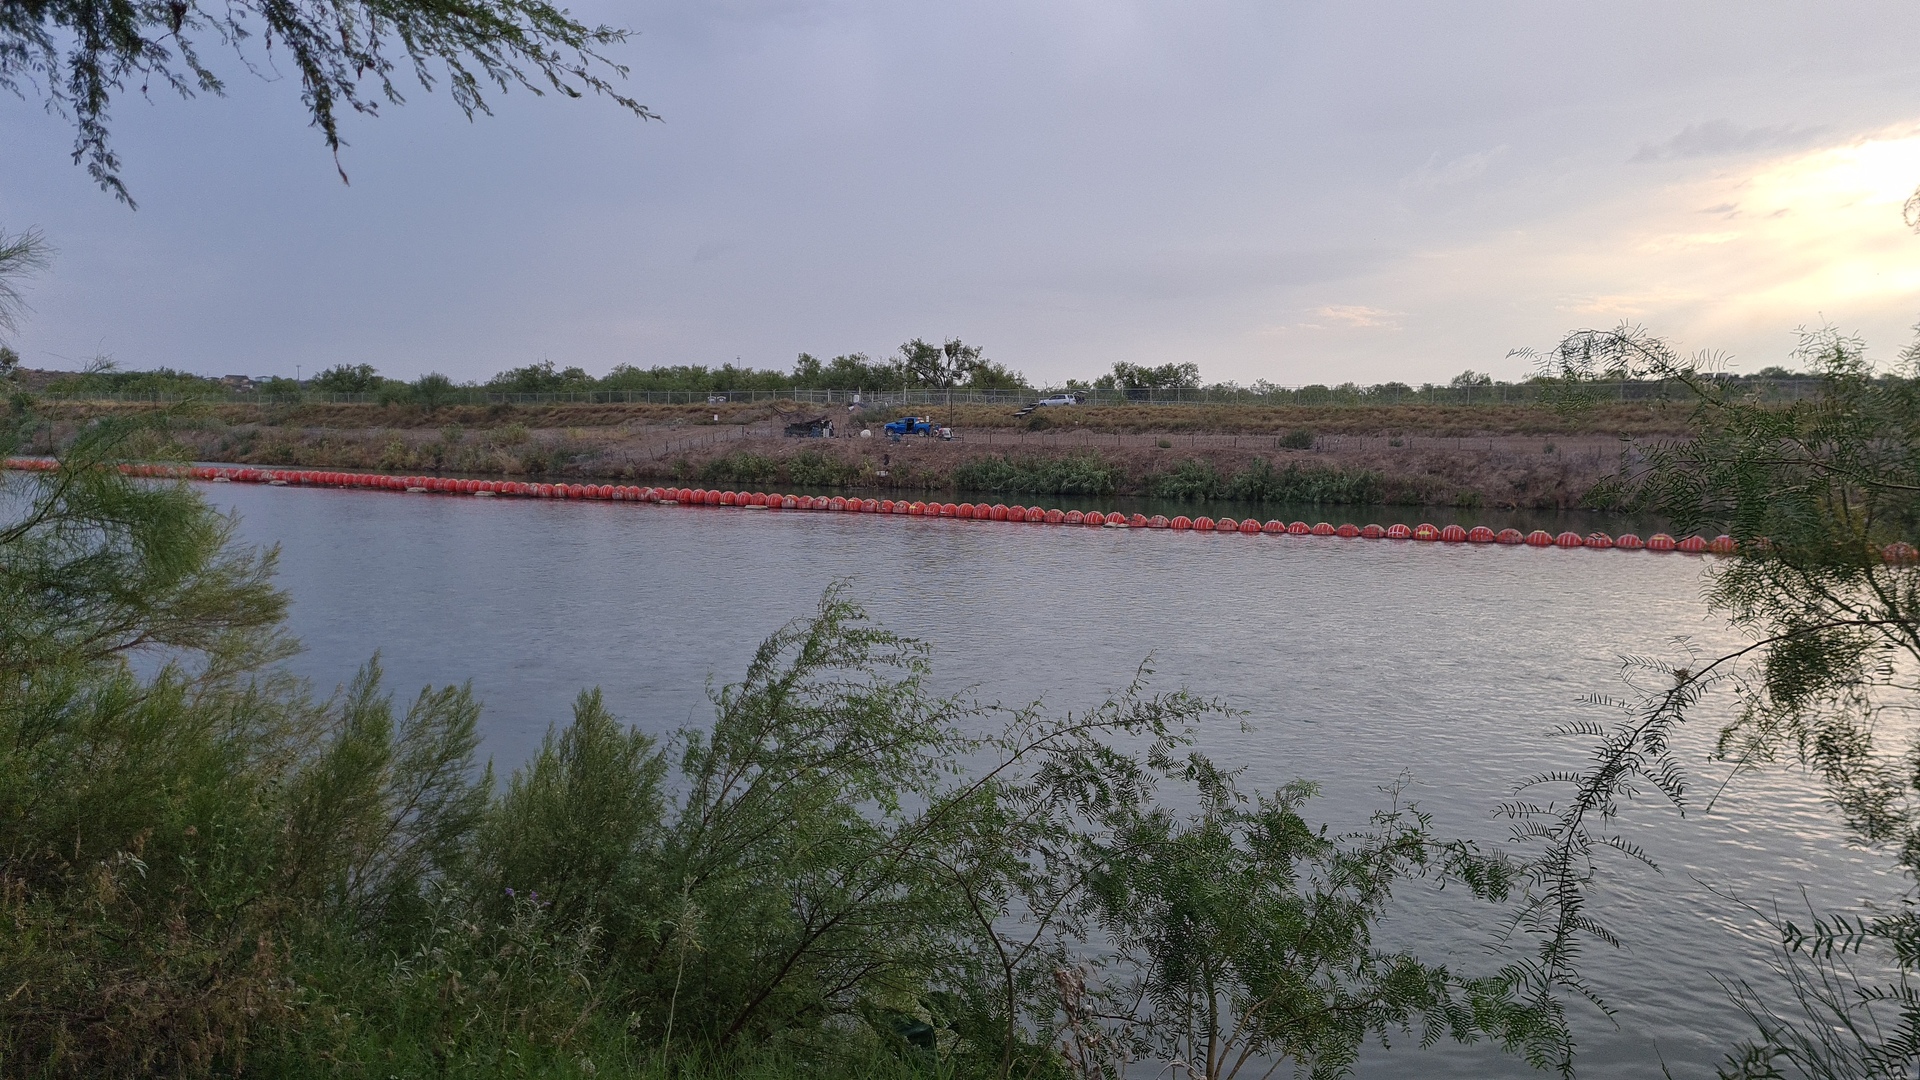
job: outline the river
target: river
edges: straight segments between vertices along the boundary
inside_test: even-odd
[[[1683,555],[1051,527],[864,515],[742,512],[629,504],[416,496],[233,485],[202,487],[219,506],[239,512],[247,541],[280,544],[293,631],[307,647],[293,665],[323,688],[343,682],[377,648],[394,690],[470,680],[485,703],[483,751],[503,770],[525,759],[582,688],[597,685],[623,720],[658,734],[709,720],[706,686],[738,677],[756,644],[785,621],[810,612],[829,583],[843,580],[882,625],[930,641],[939,685],[1014,704],[1040,697],[1059,710],[1100,702],[1151,655],[1159,687],[1188,686],[1247,713],[1204,733],[1202,749],[1245,770],[1243,784],[1263,788],[1304,777],[1324,786],[1307,812],[1341,826],[1358,823],[1402,774],[1441,832],[1501,844],[1507,829],[1492,811],[1518,778],[1544,768],[1579,768],[1588,746],[1546,734],[1569,719],[1609,719],[1578,701],[1621,689],[1621,653],[1680,656],[1679,637],[1706,651],[1738,640],[1698,599],[1707,560]],[[1616,1014],[1574,1006],[1584,1077],[1708,1076],[1730,1043],[1748,1032],[1714,976],[1769,982],[1768,930],[1713,889],[1761,906],[1847,905],[1900,892],[1885,858],[1850,847],[1811,783],[1789,772],[1742,777],[1707,813],[1699,799],[1685,818],[1652,797],[1631,806],[1622,827],[1657,859],[1660,870],[1608,860],[1596,910],[1627,939],[1624,950],[1589,949],[1588,974]],[[1469,973],[1499,965],[1489,912],[1414,890],[1383,934]],[[1526,1065],[1485,1046],[1423,1049],[1398,1039],[1393,1051],[1369,1051],[1360,1076],[1531,1076]],[[1708,712],[1680,740],[1698,791],[1711,791],[1723,774],[1704,762],[1712,734]]]

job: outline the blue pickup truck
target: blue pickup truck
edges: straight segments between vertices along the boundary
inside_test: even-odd
[[[909,434],[933,435],[937,426],[927,417],[907,416],[885,424],[884,430],[888,437],[896,439]]]

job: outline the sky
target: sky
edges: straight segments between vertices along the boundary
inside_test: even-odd
[[[1920,319],[1920,239],[1901,222],[1901,204],[1920,182],[1920,5],[1901,3],[1451,3],[1003,0],[949,4],[855,0],[594,1],[573,13],[636,32],[613,56],[632,69],[624,88],[664,118],[642,122],[606,101],[508,94],[470,123],[443,93],[411,92],[405,106],[346,119],[343,185],[289,78],[248,74],[230,57],[226,98],[124,98],[111,114],[136,212],[100,192],[69,159],[72,131],[37,102],[0,98],[0,229],[42,228],[57,251],[15,344],[28,366],[76,369],[95,357],[210,374],[307,375],[337,363],[369,363],[395,378],[439,371],[463,382],[542,359],[600,374],[619,364],[735,363],[787,369],[798,352],[888,354],[909,337],[964,339],[1043,386],[1099,374],[1115,363],[1197,363],[1208,382],[1443,382],[1466,368],[1519,379],[1531,369],[1512,349],[1549,347],[1568,331],[1629,321],[1746,371],[1791,362],[1795,328],[1827,323],[1864,336],[1890,362]]]

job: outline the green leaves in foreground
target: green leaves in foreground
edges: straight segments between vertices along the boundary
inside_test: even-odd
[[[1721,655],[1691,653],[1673,662],[1634,657],[1626,665],[1630,693],[1593,699],[1614,721],[1570,724],[1561,733],[1595,739],[1591,762],[1584,770],[1535,776],[1504,809],[1528,849],[1529,900],[1517,925],[1537,935],[1541,946],[1531,978],[1536,986],[1583,990],[1576,965],[1582,941],[1617,942],[1587,911],[1587,897],[1605,847],[1645,861],[1609,824],[1626,799],[1649,787],[1682,809],[1689,805],[1688,771],[1672,750],[1678,730],[1712,693],[1732,697],[1731,717],[1719,729],[1714,755],[1735,783],[1742,773],[1778,764],[1804,769],[1818,780],[1853,840],[1886,854],[1906,879],[1893,895],[1869,901],[1870,918],[1815,914],[1811,933],[1773,915],[1790,1000],[1769,1000],[1742,983],[1728,989],[1755,1024],[1756,1036],[1727,1059],[1726,1076],[1876,1077],[1906,1074],[1920,1049],[1920,923],[1912,888],[1920,869],[1920,741],[1910,723],[1920,665],[1920,570],[1909,556],[1920,529],[1920,346],[1910,347],[1891,370],[1875,371],[1861,341],[1826,329],[1802,332],[1797,359],[1818,375],[1817,397],[1769,405],[1635,327],[1571,334],[1552,355],[1552,374],[1572,384],[1619,374],[1674,381],[1696,398],[1692,439],[1633,448],[1630,466],[1600,492],[1616,506],[1659,514],[1684,532],[1730,532],[1742,553],[1707,570],[1706,597],[1749,641]]]

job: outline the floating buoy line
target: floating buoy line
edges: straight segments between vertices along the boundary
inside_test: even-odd
[[[137,477],[471,496],[613,501],[749,510],[830,512],[933,517],[963,520],[1103,528],[1136,528],[1275,536],[1410,540],[1427,542],[1514,545],[1567,549],[1607,549],[1730,555],[1739,547],[1731,536],[1674,538],[1663,532],[1644,538],[1631,534],[1497,530],[1481,526],[1314,524],[1268,520],[1108,513],[999,504],[955,503],[604,484],[558,484],[306,470],[272,470],[151,464],[122,464],[119,471]],[[1909,563],[1920,561],[1920,550],[1901,541],[1882,549],[1886,562]],[[5,460],[5,468],[26,471],[52,471],[58,463],[50,459],[14,458]]]

